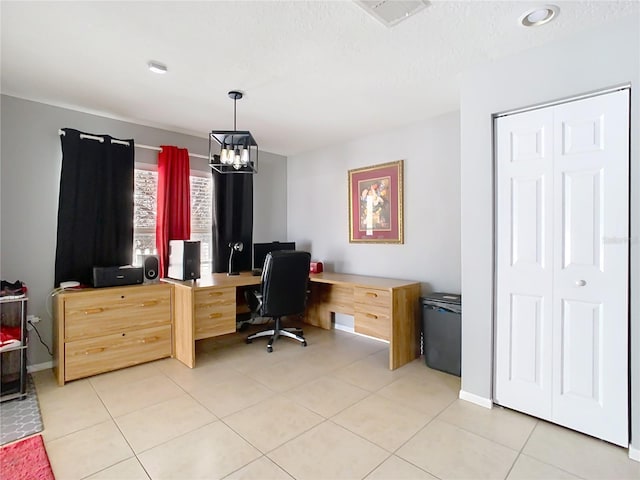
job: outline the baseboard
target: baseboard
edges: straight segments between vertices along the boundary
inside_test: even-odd
[[[47,362],[30,365],[27,366],[27,373],[31,373],[43,370],[51,369],[53,368],[53,364],[52,360]]]
[[[628,450],[628,454],[630,459],[635,461],[640,462],[640,449],[635,448],[630,445]]]
[[[336,323],[334,323],[334,329],[343,331],[362,337],[377,341],[382,343],[389,344],[390,342],[386,340],[359,333],[355,331],[353,327]]]
[[[486,398],[467,392],[460,390],[459,394],[459,398],[474,404],[490,409],[493,407],[493,403],[491,399]]]
[[[351,326],[344,325],[339,323],[334,323],[334,329],[344,331],[350,333],[355,333],[354,328]]]

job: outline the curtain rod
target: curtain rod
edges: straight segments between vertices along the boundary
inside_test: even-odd
[[[158,151],[162,151],[162,148],[143,144],[134,143],[134,146],[140,148],[150,150]],[[96,136],[81,133],[80,136],[81,139],[87,139],[96,140],[103,144],[104,138]],[[113,144],[118,144],[123,145],[130,146],[130,142],[114,139],[112,137],[111,142]],[[199,158],[209,160],[208,156],[201,155],[199,154],[189,153],[190,158],[191,157]],[[58,134],[63,136],[66,134],[64,130],[59,130]]]

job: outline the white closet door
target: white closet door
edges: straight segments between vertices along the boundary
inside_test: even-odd
[[[628,445],[628,220],[629,91],[625,90],[502,118],[496,121],[496,357],[495,402],[624,446]]]
[[[496,336],[496,359],[495,398],[498,403],[545,419],[551,418],[552,283],[553,269],[552,244],[553,200],[553,114],[548,108],[520,115],[507,116],[499,119],[496,134],[496,151],[499,162],[496,170],[497,214],[496,249],[497,253]]]
[[[561,105],[555,108],[554,176],[556,197],[562,201],[555,208],[554,271],[554,346],[555,360],[553,398],[553,418],[558,423],[620,445],[628,446],[628,294],[629,180],[629,91],[625,90]]]

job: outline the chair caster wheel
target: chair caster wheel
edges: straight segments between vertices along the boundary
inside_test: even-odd
[[[307,346],[307,342],[305,340],[303,343],[302,341],[302,346],[305,347]]]
[[[273,348],[270,346],[267,347],[267,352],[270,353],[274,352],[273,351]]]
[[[247,339],[245,340],[246,344],[251,344],[252,342],[252,340],[251,339]]]

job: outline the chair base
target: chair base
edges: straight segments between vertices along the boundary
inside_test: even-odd
[[[246,343],[250,345],[254,339],[262,337],[270,337],[267,347],[267,350],[270,354],[273,350],[273,345],[277,339],[281,336],[293,339],[301,343],[304,348],[308,345],[303,335],[302,329],[296,328],[280,328],[280,318],[275,318],[275,324],[273,329],[263,331],[250,335],[246,339]]]

